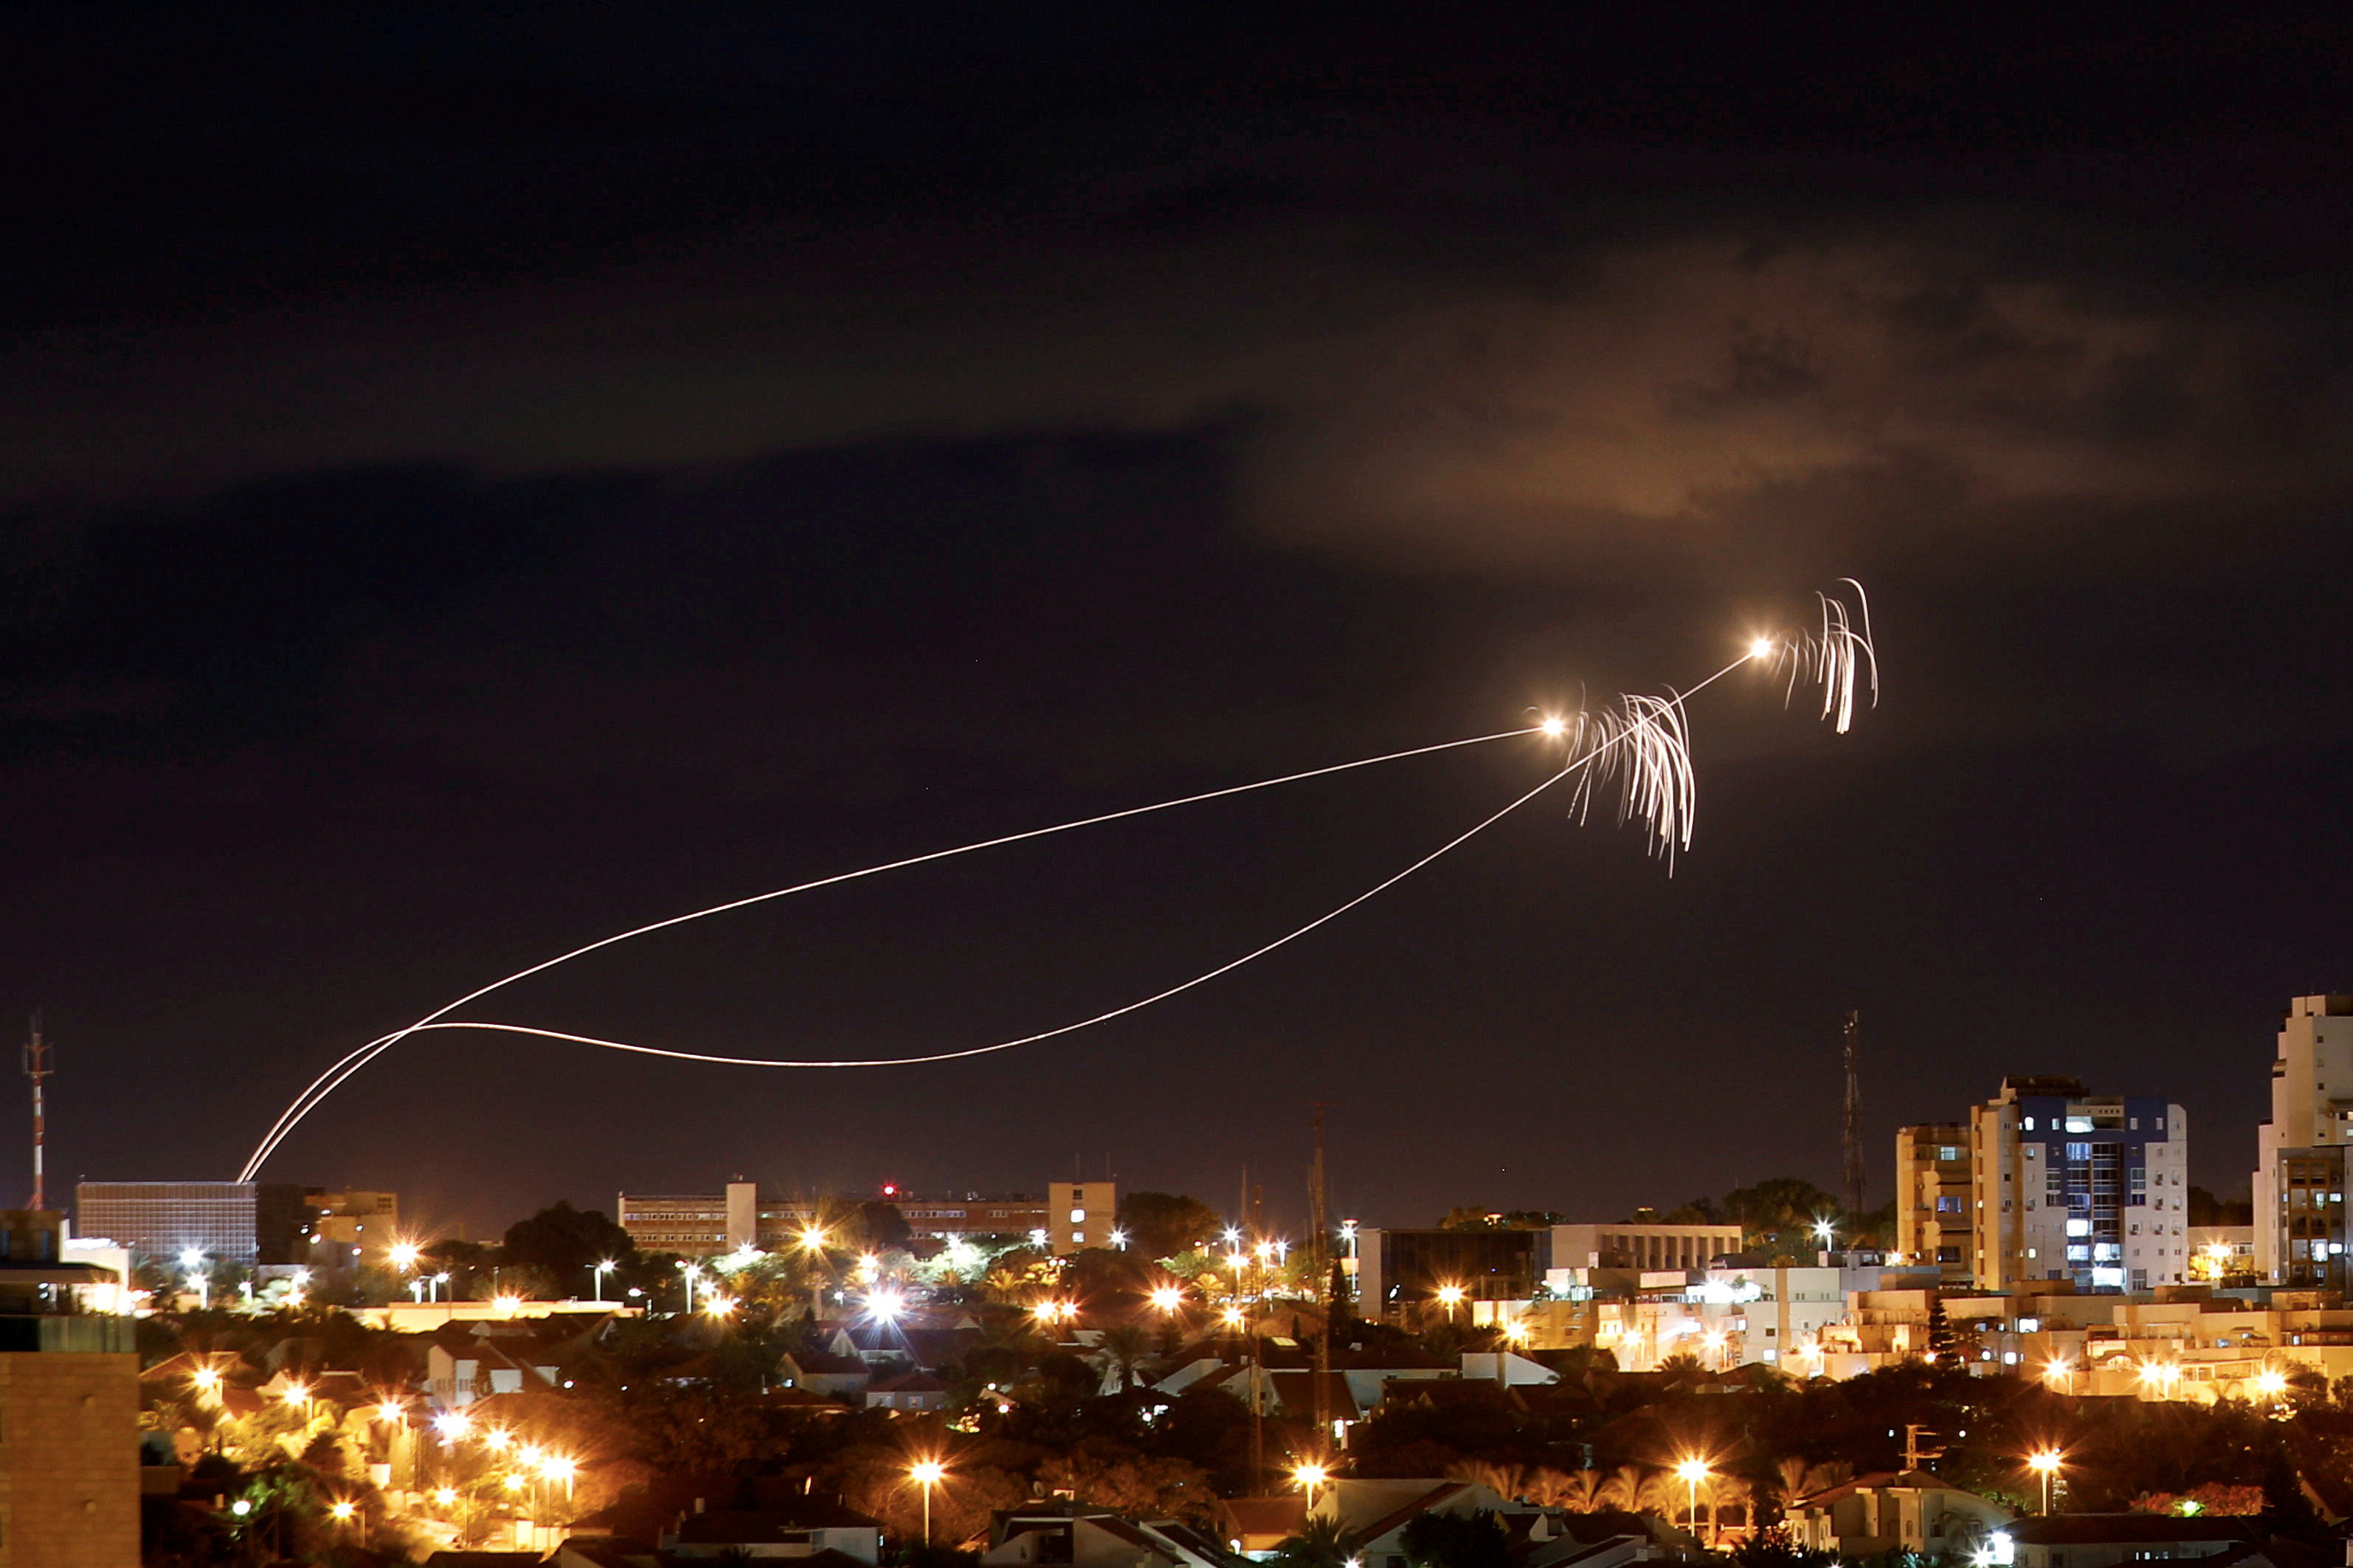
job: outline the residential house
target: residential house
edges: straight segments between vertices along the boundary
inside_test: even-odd
[[[715,1558],[736,1555],[805,1560],[805,1568],[849,1568],[849,1563],[873,1568],[881,1556],[881,1523],[873,1518],[825,1500],[792,1500],[787,1505],[752,1510],[697,1511],[682,1515],[659,1543],[660,1550],[680,1558]]]
[[[2010,1513],[2004,1506],[1949,1484],[1923,1470],[1871,1473],[1793,1501],[1785,1511],[1796,1545],[1857,1560],[1899,1552],[1958,1560],[1975,1555],[1994,1534],[2010,1524]]]
[[[2021,1519],[2006,1526],[1991,1540],[1993,1562],[2021,1568],[2107,1568],[2119,1563],[2214,1558],[2228,1553],[2242,1554],[2260,1542],[2254,1519],[2217,1515],[2120,1514],[2062,1514]]]
[[[987,1568],[1230,1568],[1230,1554],[1200,1532],[1174,1521],[1137,1521],[1107,1510],[1068,1502],[1049,1502],[997,1512],[993,1516],[988,1544],[979,1561]]]

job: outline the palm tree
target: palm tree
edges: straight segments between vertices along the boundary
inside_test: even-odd
[[[1142,1327],[1133,1323],[1118,1323],[1102,1331],[1096,1347],[1099,1360],[1117,1374],[1117,1391],[1122,1392],[1145,1381],[1141,1369],[1152,1359],[1153,1339]]]
[[[1275,1546],[1271,1560],[1280,1568],[1341,1568],[1348,1557],[1343,1525],[1335,1516],[1317,1515],[1309,1517],[1300,1533],[1283,1540]]]
[[[1552,1490],[1550,1501],[1573,1512],[1588,1513],[1606,1506],[1604,1500],[1605,1485],[1599,1471],[1580,1470],[1567,1474]]]

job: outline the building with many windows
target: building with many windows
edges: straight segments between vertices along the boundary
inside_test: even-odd
[[[640,1249],[703,1258],[750,1248],[768,1252],[794,1246],[815,1218],[877,1200],[897,1207],[912,1237],[948,1240],[990,1237],[1020,1238],[1059,1256],[1116,1246],[1117,1186],[1112,1181],[1050,1183],[1043,1200],[1019,1194],[994,1197],[970,1191],[960,1196],[921,1197],[887,1185],[877,1199],[830,1198],[814,1206],[760,1194],[755,1184],[738,1181],[715,1194],[617,1194],[617,1221]]]
[[[1936,1264],[1947,1285],[1969,1286],[1976,1280],[1972,1131],[1966,1123],[1932,1123],[1900,1128],[1897,1136],[1896,1186],[1896,1249],[1907,1261]]]
[[[2343,1148],[2353,1142],[2353,994],[2321,994],[2293,998],[2283,1015],[2271,1075],[2272,1117],[2258,1128],[2257,1165],[2251,1186],[2255,1206],[2255,1267],[2263,1279],[2281,1283],[2311,1283],[2332,1278],[2341,1289]],[[2318,1207],[2310,1197],[2315,1192],[2323,1195]]]
[[[81,1182],[76,1189],[76,1230],[83,1236],[107,1238],[142,1258],[174,1259],[185,1253],[197,1253],[211,1260],[249,1265],[261,1260],[257,1218],[259,1188],[256,1184],[227,1182]],[[299,1188],[288,1189],[285,1195],[299,1201]]]
[[[2024,1280],[2069,1279],[2082,1291],[2139,1291],[2188,1280],[2188,1114],[2179,1105],[2155,1097],[2094,1097],[2081,1079],[2060,1077],[2012,1077],[1995,1099],[1972,1110],[1972,1218],[1979,1286],[2003,1291]]]

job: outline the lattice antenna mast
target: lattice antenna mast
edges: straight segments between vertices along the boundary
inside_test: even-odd
[[[54,1070],[52,1047],[45,1042],[41,1030],[40,1016],[37,1013],[31,1018],[29,1040],[23,1051],[24,1069],[32,1085],[32,1145],[33,1185],[29,1207],[37,1212],[46,1208],[44,1157],[46,1124],[44,1083]]]
[[[1864,1207],[1864,1172],[1861,1128],[1861,1101],[1858,1070],[1860,1037],[1859,1010],[1850,1010],[1845,1021],[1843,1048],[1845,1080],[1843,1121],[1843,1179],[1850,1226],[1858,1225]]]

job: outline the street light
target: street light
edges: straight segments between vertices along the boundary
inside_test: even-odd
[[[693,1295],[694,1283],[701,1274],[700,1267],[691,1261],[681,1260],[677,1266],[683,1275],[685,1292],[685,1312],[690,1316],[694,1312]]]
[[[1835,1233],[1835,1222],[1827,1215],[1815,1219],[1812,1228],[1823,1250],[1831,1249]]]
[[[2066,1359],[2054,1357],[2046,1363],[2043,1373],[2045,1384],[2062,1392],[2068,1391],[2071,1386],[2073,1369],[2072,1363]]]
[[[1683,1459],[1676,1467],[1674,1473],[1687,1484],[1687,1500],[1692,1533],[1697,1535],[1696,1489],[1700,1481],[1709,1475],[1709,1468],[1704,1460],[1695,1457]]]
[[[1171,1286],[1166,1286],[1154,1289],[1150,1294],[1150,1301],[1155,1308],[1165,1313],[1174,1313],[1181,1308],[1184,1295],[1180,1288]]]
[[[930,1545],[932,1536],[931,1511],[933,1489],[943,1479],[944,1466],[937,1460],[923,1460],[911,1467],[910,1477],[923,1487],[923,1542],[926,1546]]]
[[[1440,1288],[1436,1293],[1438,1300],[1446,1308],[1449,1324],[1453,1321],[1454,1308],[1462,1302],[1465,1297],[1465,1290],[1461,1285],[1450,1284]]]
[[[618,1267],[615,1260],[608,1259],[594,1264],[591,1268],[596,1292],[595,1302],[600,1305],[605,1301],[603,1284],[606,1276]]]
[[[2042,1513],[2047,1517],[2051,1511],[2051,1490],[2052,1476],[2061,1468],[2062,1456],[2056,1449],[2045,1448],[2030,1455],[2027,1461],[2030,1468],[2040,1475],[2042,1483]]]
[[[1328,1478],[1328,1468],[1322,1464],[1310,1461],[1302,1463],[1293,1469],[1293,1479],[1306,1491],[1308,1510],[1312,1513],[1314,1508],[1317,1489]]]

